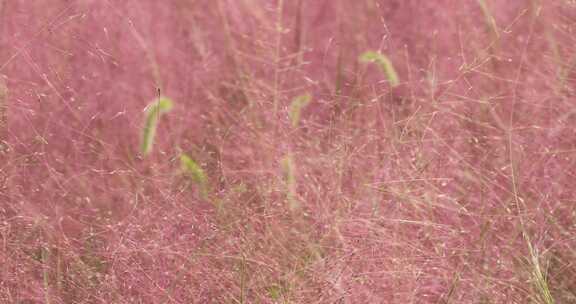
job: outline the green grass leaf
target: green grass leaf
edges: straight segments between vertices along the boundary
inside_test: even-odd
[[[272,300],[276,301],[280,300],[282,296],[284,293],[284,291],[282,287],[276,284],[274,284],[267,287],[266,288],[267,291],[269,296]]]
[[[296,167],[293,155],[292,153],[288,153],[281,161],[280,165],[284,176],[284,181],[286,185],[286,195],[290,210],[294,211],[300,208],[300,204],[297,199],[297,194]]]
[[[161,97],[156,101],[148,105],[145,109],[146,115],[145,124],[143,128],[140,151],[143,155],[147,155],[151,152],[153,145],[156,133],[159,120],[162,115],[170,111],[173,107],[173,102],[169,99],[165,97]]]
[[[8,89],[4,80],[0,75],[0,135],[5,135],[3,134],[2,134],[7,125],[7,115],[8,101],[7,103],[8,95]]]
[[[293,127],[297,127],[299,123],[302,109],[306,107],[310,102],[312,97],[308,92],[307,94],[301,95],[293,99],[293,100],[290,106],[289,112],[289,116]]]
[[[189,175],[193,182],[199,185],[200,193],[203,199],[207,199],[209,191],[208,190],[208,180],[206,175],[204,171],[199,164],[187,155],[182,153],[180,156],[180,160],[182,168],[187,175]]]
[[[487,25],[491,30],[495,36],[496,40],[499,36],[499,30],[494,17],[490,10],[486,1],[484,0],[477,0],[478,3],[481,8],[483,14],[485,18],[485,21]]]
[[[359,59],[361,63],[373,63],[377,64],[382,71],[386,76],[391,86],[394,87],[399,85],[399,78],[395,69],[392,63],[387,56],[381,53],[372,51],[369,51],[362,54]]]

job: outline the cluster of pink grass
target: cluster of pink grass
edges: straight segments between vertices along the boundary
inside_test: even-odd
[[[0,303],[576,303],[576,46],[576,2],[567,0],[356,0],[168,0],[59,0],[43,1],[0,1]],[[159,91],[174,101],[174,109],[161,117],[152,152],[145,156],[139,150],[146,109]],[[358,61],[365,51],[381,52],[391,60],[400,80],[395,87],[377,65]],[[207,178],[207,194],[180,167],[181,152],[199,163]],[[291,121],[291,102],[306,93],[312,96],[297,125]]]

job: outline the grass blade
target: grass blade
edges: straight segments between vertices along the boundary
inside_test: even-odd
[[[293,127],[297,127],[299,123],[302,109],[306,107],[310,102],[312,97],[309,93],[294,98],[290,106],[289,115],[291,122]]]
[[[0,75],[0,141],[1,141],[7,127],[7,115],[8,101],[7,103],[8,95],[8,90],[5,82],[3,78]]]
[[[151,152],[153,145],[159,120],[162,114],[169,112],[173,107],[173,102],[169,99],[165,97],[160,97],[157,101],[152,103],[147,106],[145,110],[146,114],[146,118],[145,123],[143,130],[140,150],[143,155],[147,155]]]
[[[494,34],[496,39],[499,37],[499,33],[498,26],[497,27],[496,21],[489,8],[488,5],[485,0],[477,0],[478,3],[481,8],[483,14],[485,18],[485,21],[487,25],[493,33]]]
[[[399,85],[399,78],[395,69],[392,63],[387,56],[381,53],[372,51],[364,52],[360,57],[360,62],[365,63],[373,63],[377,64],[382,71],[386,76],[391,86],[395,87]]]
[[[288,153],[281,161],[281,167],[283,172],[284,178],[286,185],[286,191],[287,191],[286,195],[288,202],[290,211],[294,211],[300,208],[300,204],[297,199],[297,195],[296,190],[297,190],[296,177],[296,171],[294,158],[292,153]]]
[[[208,180],[206,175],[204,171],[199,164],[187,155],[182,153],[180,156],[181,165],[185,173],[189,175],[193,182],[199,186],[201,197],[207,200],[209,191],[208,190]]]

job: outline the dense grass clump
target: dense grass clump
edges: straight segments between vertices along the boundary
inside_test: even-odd
[[[0,1],[0,303],[557,303],[576,303],[576,124],[575,3],[563,0],[412,1],[408,0],[304,0],[40,1]]]

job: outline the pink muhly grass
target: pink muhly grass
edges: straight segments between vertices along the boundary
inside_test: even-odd
[[[334,0],[302,1],[241,0],[159,1],[33,1],[0,1],[0,303],[567,303],[576,302],[576,200],[576,132],[574,32],[575,3],[561,0],[477,1]],[[158,103],[158,89],[175,104],[169,112]]]

